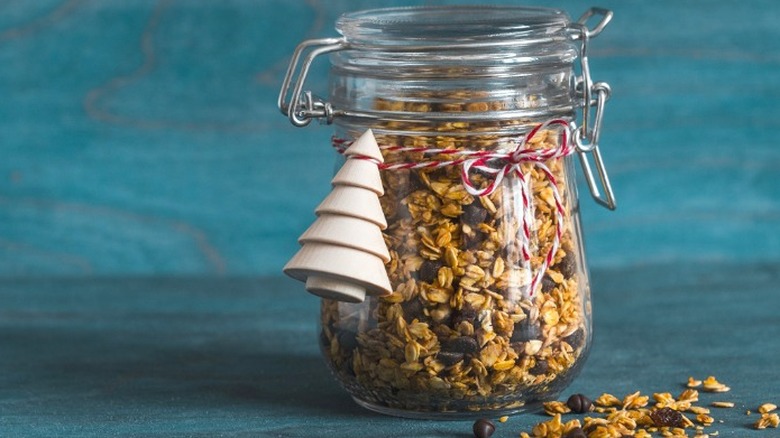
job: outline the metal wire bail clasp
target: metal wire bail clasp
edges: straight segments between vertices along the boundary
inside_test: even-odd
[[[600,34],[611,19],[613,15],[612,11],[601,8],[591,8],[579,18],[576,24],[572,25],[576,32],[573,37],[581,41],[580,57],[581,75],[578,79],[576,90],[582,95],[582,123],[576,130],[574,138],[580,160],[587,183],[593,197],[597,203],[611,210],[616,209],[616,201],[603,160],[599,151],[599,140],[605,105],[611,94],[611,89],[606,82],[593,82],[590,74],[587,50],[590,39]],[[590,166],[587,153],[592,153],[599,180],[604,191],[602,195]],[[601,16],[601,20],[591,30],[586,25],[590,18],[595,16]],[[594,108],[595,112],[591,120],[591,112]]]
[[[277,105],[281,112],[287,116],[292,124],[298,127],[307,126],[313,118],[323,118],[330,124],[333,119],[333,110],[330,103],[314,96],[310,91],[303,91],[305,81],[312,63],[317,56],[344,49],[346,45],[345,41],[340,38],[308,39],[297,46],[290,61],[279,95]],[[304,59],[296,78],[295,76],[300,59],[304,52],[311,48],[312,49]],[[287,99],[293,80],[292,95]]]

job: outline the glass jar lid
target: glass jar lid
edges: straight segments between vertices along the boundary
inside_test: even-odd
[[[413,46],[423,45],[433,48],[478,44],[493,45],[502,43],[517,45],[539,44],[570,39],[567,32],[570,22],[568,15],[562,10],[549,8],[510,6],[431,6],[427,7],[404,7],[366,10],[342,15],[336,23],[336,28],[353,47],[369,47],[390,50],[394,47],[400,50]]]

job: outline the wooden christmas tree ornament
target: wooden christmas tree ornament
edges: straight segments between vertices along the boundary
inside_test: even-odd
[[[314,211],[320,217],[327,215],[341,215],[350,216],[372,222],[381,230],[387,229],[387,224],[377,196],[375,193],[369,190],[353,186],[337,185],[333,190]]]
[[[384,193],[377,163],[383,163],[383,158],[372,132],[368,130],[345,151],[346,163],[332,180],[333,190],[316,209],[317,219],[299,239],[300,249],[284,268],[286,274],[305,283],[308,291],[320,297],[349,302],[362,302],[367,294],[379,296],[391,294],[392,289],[384,264],[391,259],[381,232],[387,225],[378,197]]]
[[[355,156],[360,156],[372,159],[380,163],[384,163],[384,158],[374,136],[372,131],[370,129],[366,131],[354,142],[345,150],[344,154],[347,158],[351,158]]]
[[[363,302],[366,294],[375,295],[386,295],[392,292],[382,259],[372,254],[344,246],[316,243],[306,243],[290,261],[285,268],[285,273],[298,280],[307,282],[307,290],[316,295],[327,298],[350,302]],[[318,277],[327,279],[331,282],[328,290],[310,288],[309,280],[318,285],[322,284]]]
[[[341,185],[344,186],[352,186],[367,189],[375,193],[379,196],[383,195],[384,191],[379,173],[375,172],[369,168],[376,168],[376,164],[372,161],[361,159],[348,159],[333,179],[331,183],[335,186]]]
[[[376,224],[368,221],[348,216],[332,215],[325,215],[314,222],[300,237],[298,241],[301,245],[311,242],[317,242],[345,246],[364,251],[375,255],[385,262],[390,261],[390,256],[381,233],[376,233]]]

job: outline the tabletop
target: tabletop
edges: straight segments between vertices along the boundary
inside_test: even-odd
[[[303,39],[334,35],[333,22],[344,11],[387,6],[464,3],[458,0],[137,0],[130,2],[91,0],[5,0],[0,7],[0,437],[212,436],[327,437],[398,436],[469,437],[470,421],[414,421],[381,416],[359,408],[329,374],[316,345],[318,302],[279,270],[297,248],[296,238],[312,223],[314,208],[328,192],[335,156],[329,144],[331,127],[293,128],[276,107],[276,97],[292,50]],[[766,0],[680,2],[673,0],[603,0],[616,16],[588,51],[593,78],[611,83],[613,93],[605,111],[601,149],[617,195],[618,209],[611,213],[593,204],[581,183],[581,213],[594,299],[594,345],[584,371],[563,394],[682,392],[687,378],[713,375],[733,389],[716,397],[735,402],[736,408],[713,410],[719,437],[778,437],[777,430],[751,431],[759,403],[779,403],[780,328],[778,282],[780,275],[780,149],[777,144],[780,49],[780,1]],[[524,413],[499,424],[495,437],[514,437],[547,417]],[[327,60],[314,66],[308,85],[315,91],[327,89]],[[553,2],[575,18],[593,4],[575,0]],[[469,3],[517,4],[516,0],[474,1]],[[527,0],[523,4],[552,6],[548,0]],[[702,393],[703,404],[716,398]]]
[[[304,292],[300,284],[282,277],[238,278],[201,278],[17,279],[0,282],[0,435],[5,436],[105,436],[400,437],[469,437],[472,422],[407,420],[378,415],[357,406],[332,378],[318,350],[316,328],[319,301]],[[605,392],[621,397],[636,391],[681,393],[689,376],[702,379],[712,375],[732,389],[727,393],[699,395],[702,406],[716,400],[735,402],[734,409],[712,409],[716,423],[707,430],[719,432],[720,437],[776,437],[776,430],[752,431],[758,405],[768,402],[780,403],[780,382],[777,378],[777,365],[780,361],[780,296],[777,292],[780,264],[727,264],[709,263],[596,270],[593,274],[594,344],[583,372],[561,397],[578,391],[594,398]],[[495,437],[514,437],[546,418],[541,414],[529,413],[513,416],[505,423],[499,423]]]

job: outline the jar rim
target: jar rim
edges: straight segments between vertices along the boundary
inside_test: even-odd
[[[417,45],[423,40],[427,46],[440,46],[455,45],[471,42],[483,42],[530,39],[537,43],[547,40],[552,41],[564,37],[570,22],[569,16],[562,9],[522,6],[485,6],[452,5],[448,6],[428,6],[398,7],[363,10],[344,14],[336,21],[336,29],[350,44],[386,47]]]

